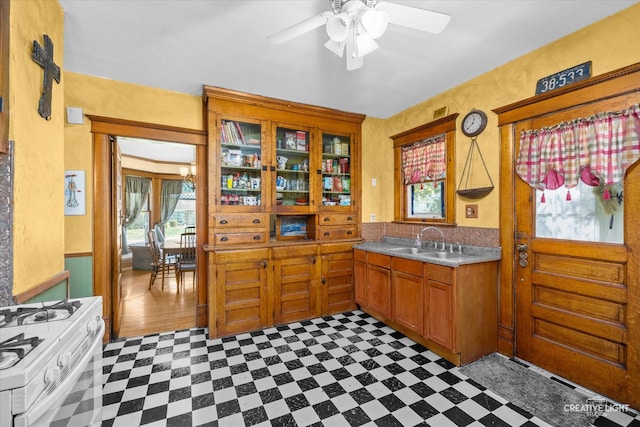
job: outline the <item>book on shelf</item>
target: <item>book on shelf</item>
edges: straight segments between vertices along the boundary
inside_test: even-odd
[[[296,149],[299,151],[308,151],[308,148],[306,138],[306,132],[302,131],[297,131],[296,134]]]

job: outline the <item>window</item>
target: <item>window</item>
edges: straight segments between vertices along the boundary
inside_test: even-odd
[[[455,125],[457,113],[390,137],[394,140],[395,184],[396,201],[395,212],[395,221],[454,224],[455,220],[455,154],[454,149]]]
[[[175,209],[169,220],[164,224],[165,238],[167,240],[179,240],[181,234],[185,232],[185,227],[190,226],[195,226],[196,222],[195,213],[196,213],[195,196],[195,190],[186,183],[183,183],[182,192]]]
[[[147,233],[149,230],[149,197],[151,193],[149,193],[144,200],[139,214],[133,222],[125,227],[127,244],[142,243],[146,243],[147,239]]]

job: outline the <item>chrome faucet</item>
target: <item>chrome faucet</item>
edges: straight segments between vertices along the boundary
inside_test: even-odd
[[[425,231],[430,230],[434,230],[440,233],[440,235],[442,239],[442,246],[441,251],[445,251],[445,240],[443,232],[439,229],[435,227],[431,226],[427,227],[426,227],[420,231],[421,232],[416,235],[416,242],[415,240],[416,245],[418,248],[422,247],[422,236]],[[437,243],[436,244],[436,250],[438,250]]]

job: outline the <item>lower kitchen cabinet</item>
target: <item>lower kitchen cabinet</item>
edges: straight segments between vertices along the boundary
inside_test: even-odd
[[[485,355],[497,351],[497,296],[498,266],[497,261],[483,262],[452,267],[389,256],[372,252],[354,250],[354,276],[355,300],[363,310],[407,335],[456,365],[469,363]]]
[[[395,257],[392,260],[392,314],[391,319],[397,323],[416,333],[423,334],[424,314],[424,290],[423,275],[424,267],[422,262]]]
[[[299,246],[289,246],[272,249],[272,256],[274,272],[273,280],[274,290],[273,294],[274,300],[273,320],[275,324],[287,323],[319,316],[320,314],[319,295],[318,286],[320,267],[317,254],[317,249],[315,245],[304,245]]]
[[[290,244],[252,249],[217,249],[209,251],[209,289],[210,307],[208,321],[210,337],[223,336],[265,328],[277,324],[282,324],[356,309],[354,298],[353,242],[305,244]]]
[[[263,328],[269,324],[269,306],[268,301],[269,249],[255,249],[253,250],[242,250],[213,252],[209,254],[210,272],[214,277],[209,277],[209,296],[215,296],[215,310],[209,310],[209,329],[210,335],[217,336],[236,334],[241,332]]]
[[[320,244],[321,264],[321,315],[326,315],[354,310],[356,307],[354,300],[354,252],[352,248],[353,243],[331,243],[331,244]]]

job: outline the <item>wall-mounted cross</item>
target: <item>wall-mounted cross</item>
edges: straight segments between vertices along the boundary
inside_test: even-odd
[[[34,39],[32,55],[32,59],[44,69],[43,86],[43,92],[39,102],[38,113],[47,120],[51,119],[52,84],[53,79],[60,84],[60,68],[54,63],[53,56],[53,44],[49,36],[45,34],[44,37],[44,50]]]

